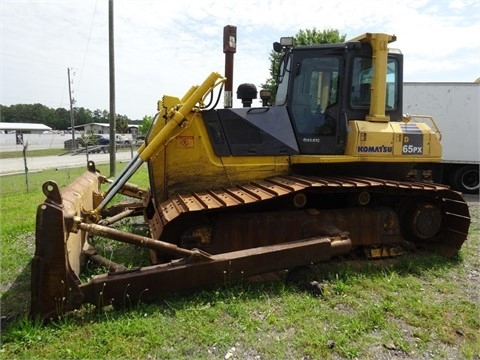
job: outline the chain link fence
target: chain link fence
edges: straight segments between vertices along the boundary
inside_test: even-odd
[[[23,134],[10,133],[6,134],[0,134],[0,152],[15,151],[23,151],[23,144],[28,144],[28,150],[51,149],[64,149],[66,141],[72,140],[72,135],[70,134],[57,133],[39,134]]]

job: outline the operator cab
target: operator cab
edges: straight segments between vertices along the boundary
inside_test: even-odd
[[[283,43],[274,43],[274,49],[283,53],[278,72],[275,106],[286,107],[289,114],[301,154],[344,154],[349,120],[366,120],[370,112],[373,77],[372,48],[368,42],[354,41],[338,44],[327,44],[295,47],[283,38]],[[385,103],[384,114],[389,120],[398,121],[402,119],[401,93],[403,55],[398,51],[390,51],[388,55],[386,81],[380,86],[385,86]]]

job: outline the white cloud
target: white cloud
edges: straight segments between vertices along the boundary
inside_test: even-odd
[[[152,1],[114,0],[114,11],[116,90],[116,111],[135,119],[155,112],[157,100],[165,94],[181,97],[192,85],[200,84],[211,71],[224,72],[223,27],[230,24],[237,27],[238,44],[234,68],[234,90],[242,81],[261,85],[269,75],[269,56],[272,44],[282,36],[293,36],[302,28],[337,29],[349,39],[365,32],[384,32],[397,35],[398,40],[393,46],[400,48],[405,56],[405,81],[473,81],[480,76],[480,3],[476,1],[397,0],[393,1],[367,0],[360,2],[343,1],[331,2],[306,2],[298,0],[240,1],[200,0]],[[39,102],[51,107],[68,107],[67,67],[75,68],[74,87],[77,105],[92,109],[109,109],[108,60],[108,0],[62,1],[32,1],[2,0],[0,7],[1,15],[1,84],[0,103],[4,105]]]

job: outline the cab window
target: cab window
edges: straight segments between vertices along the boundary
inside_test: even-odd
[[[292,96],[291,109],[295,125],[299,133],[313,135],[333,135],[335,132],[335,122],[331,122],[325,115],[325,110],[330,106],[338,102],[339,90],[339,71],[340,61],[337,57],[331,56],[311,58],[304,59],[297,67],[295,82]]]
[[[370,105],[371,87],[373,73],[372,70],[372,62],[370,58],[365,58],[357,57],[354,61],[350,101],[350,107],[357,109],[368,109]],[[398,62],[394,59],[389,59],[387,67],[386,84],[386,109],[396,109],[398,98],[397,90],[398,76]]]

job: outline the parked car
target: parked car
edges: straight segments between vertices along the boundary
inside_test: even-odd
[[[83,147],[89,146],[104,145],[108,145],[109,143],[109,137],[105,135],[101,134],[88,134],[80,137],[78,141],[79,141],[79,144]]]
[[[131,138],[130,138],[126,135],[124,135],[116,134],[116,144],[118,145],[129,146],[131,142]]]
[[[110,141],[108,136],[106,135],[98,135],[98,144],[101,145],[108,145]]]
[[[82,136],[79,140],[81,146],[84,147],[87,145],[89,146],[102,145],[109,145],[110,141],[109,135],[105,134],[88,134]],[[123,146],[129,146],[132,142],[131,138],[126,135],[116,134],[116,145],[120,147]]]

